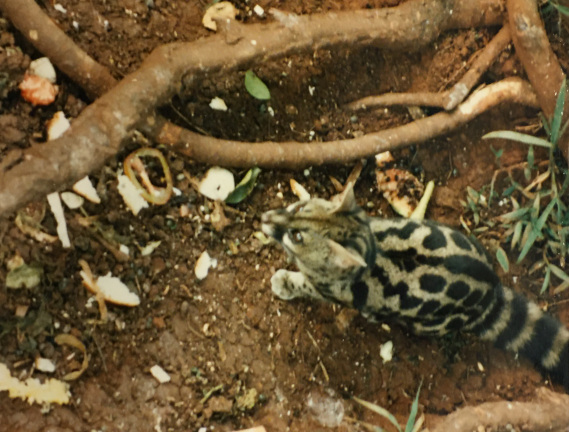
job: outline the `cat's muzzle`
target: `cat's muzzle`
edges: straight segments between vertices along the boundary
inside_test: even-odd
[[[286,227],[290,220],[290,216],[287,210],[280,209],[268,211],[262,214],[261,220],[262,224],[261,228],[264,233],[269,236],[280,242],[281,242],[283,236],[286,231]]]

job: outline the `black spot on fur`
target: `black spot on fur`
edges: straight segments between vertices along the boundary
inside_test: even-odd
[[[536,321],[531,339],[519,350],[519,353],[532,361],[540,370],[544,370],[541,361],[550,351],[552,347],[554,339],[558,331],[561,324],[551,316],[543,315],[540,319]],[[568,366],[566,364],[562,366]]]
[[[419,265],[416,259],[417,255],[417,250],[414,248],[409,248],[404,250],[387,250],[383,251],[383,255],[393,262],[399,269],[404,270],[408,272],[412,272]]]
[[[459,300],[463,298],[469,294],[470,290],[469,285],[462,281],[458,281],[452,283],[448,288],[447,293],[446,291],[447,296],[455,300]]]
[[[424,301],[421,299],[408,294],[409,290],[409,286],[404,282],[399,282],[397,285],[384,288],[384,297],[388,297],[398,295],[400,299],[400,309],[411,309],[417,307]]]
[[[435,318],[423,321],[422,324],[423,326],[430,327],[441,326],[444,322],[446,319],[446,317],[439,317]]]
[[[477,252],[487,260],[487,262],[492,262],[492,258],[490,254],[488,252],[476,238],[472,237],[468,239],[470,240],[470,241],[474,246]]]
[[[412,309],[418,306],[423,303],[423,299],[409,295],[405,294],[407,295],[401,295],[400,298],[400,305],[401,309]]]
[[[548,371],[553,381],[563,384],[566,392],[569,393],[569,341],[563,348],[560,354],[560,359],[557,365],[554,369]]]
[[[434,314],[434,315],[439,316],[443,316],[447,317],[452,314],[454,313],[455,308],[453,304],[447,304],[438,309]]]
[[[515,295],[511,303],[511,315],[509,319],[508,324],[504,330],[500,333],[495,342],[495,345],[500,348],[505,348],[507,344],[515,339],[521,332],[524,328],[527,318],[527,300],[520,295],[516,294]]]
[[[496,293],[492,290],[488,290],[484,295],[478,304],[479,308],[481,308],[481,310],[486,310],[490,305],[492,301],[498,294]],[[501,292],[501,287],[500,290]]]
[[[425,265],[431,267],[437,267],[443,264],[444,260],[445,259],[441,257],[422,255],[417,255],[416,258],[417,263],[421,265]]]
[[[479,302],[483,295],[483,292],[479,290],[473,290],[464,301],[463,304],[466,307],[471,307],[475,305]]]
[[[488,283],[493,286],[499,284],[499,279],[489,265],[477,259],[464,255],[452,255],[444,258],[444,267],[453,274],[463,274],[473,278],[473,279]]]
[[[375,235],[378,242],[381,242],[390,236],[395,236],[402,240],[408,240],[415,230],[421,226],[418,223],[411,221],[407,223],[407,224],[400,228],[389,228],[383,231],[377,232]]]
[[[424,274],[419,278],[420,286],[420,290],[431,293],[437,293],[442,292],[446,285],[446,280],[442,276],[429,274]]]
[[[374,266],[371,272],[371,276],[377,279],[380,284],[386,289],[389,287],[391,287],[391,283],[389,278],[385,269],[381,267],[376,265],[377,266]]]
[[[351,287],[353,298],[353,307],[360,310],[366,305],[368,297],[369,289],[367,285],[363,281],[359,281],[354,284]]]
[[[436,300],[429,300],[424,302],[420,309],[418,310],[417,315],[429,315],[431,314],[441,306],[440,302]]]
[[[422,244],[424,248],[430,250],[434,250],[438,249],[443,248],[447,245],[446,239],[442,231],[435,225],[430,226],[431,232],[428,236],[425,237]]]
[[[464,321],[461,317],[456,317],[452,319],[446,324],[445,328],[450,331],[456,331],[461,329],[464,325]]]
[[[380,254],[394,263],[401,270],[408,272],[414,271],[418,266],[422,265],[430,267],[435,267],[439,266],[444,262],[444,258],[419,254],[415,248],[409,248],[404,250],[387,250],[379,251]]]
[[[466,251],[470,251],[472,248],[472,243],[461,233],[457,231],[452,231],[450,235],[451,238],[457,247]]]
[[[470,329],[475,334],[481,335],[493,327],[496,322],[500,319],[501,315],[504,305],[504,301],[503,296],[499,296],[495,301],[491,308],[480,322]]]

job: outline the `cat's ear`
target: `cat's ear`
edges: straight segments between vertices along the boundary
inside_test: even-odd
[[[357,204],[355,198],[353,190],[354,183],[350,181],[345,187],[344,191],[340,194],[335,196],[333,199],[337,207],[334,208],[331,213],[333,214],[337,213],[350,212],[357,208]]]
[[[354,252],[347,249],[338,243],[333,240],[328,239],[328,244],[332,253],[331,257],[335,265],[340,268],[361,267],[367,267],[367,265],[363,258],[358,254]]]

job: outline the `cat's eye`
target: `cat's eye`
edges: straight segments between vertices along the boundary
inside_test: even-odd
[[[292,230],[289,232],[289,236],[292,242],[296,244],[300,244],[303,242],[303,238],[302,233],[298,230]]]

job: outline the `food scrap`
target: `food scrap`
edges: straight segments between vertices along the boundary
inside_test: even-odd
[[[36,403],[41,404],[51,403],[62,404],[68,404],[70,401],[69,385],[62,381],[51,378],[42,383],[37,378],[29,378],[25,381],[20,381],[18,378],[12,377],[8,367],[4,364],[0,362],[0,391],[9,391],[9,398],[20,398],[27,401],[30,404]]]

